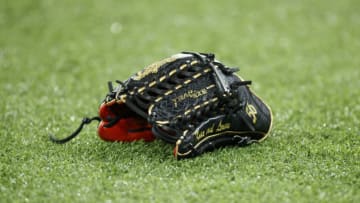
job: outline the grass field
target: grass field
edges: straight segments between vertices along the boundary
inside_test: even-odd
[[[330,1],[320,0],[289,1],[285,0],[266,1],[238,0],[210,1],[171,1],[149,0],[140,1],[34,0],[30,1],[10,0],[0,0],[0,160],[0,202],[281,202],[360,202],[360,3],[355,0]],[[193,159],[177,161],[172,156],[173,146],[161,142],[111,143],[101,141],[96,134],[96,124],[88,125],[79,137],[65,145],[55,145],[48,140],[48,133],[54,133],[60,137],[68,134],[77,127],[82,117],[96,115],[99,104],[107,92],[107,80],[125,79],[148,64],[184,50],[214,52],[220,60],[231,66],[239,66],[241,77],[253,81],[252,89],[272,107],[275,119],[272,132],[267,140],[260,144],[244,148],[224,148]]]

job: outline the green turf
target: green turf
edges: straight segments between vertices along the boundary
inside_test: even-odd
[[[149,0],[145,1],[125,1],[23,0],[0,0],[0,149],[0,202],[230,202],[360,202],[360,3],[355,0],[330,1],[326,0],[226,1],[196,1],[192,0],[172,1]],[[106,81],[119,79],[123,80],[146,65],[183,50],[189,50],[215,53],[220,60],[231,66],[238,66],[242,77],[253,81],[252,89],[272,106],[275,120],[272,133],[264,143],[244,148],[224,148],[194,159],[177,161],[172,156],[172,146],[160,141],[150,143],[138,142],[129,144],[103,142],[96,136],[96,124],[87,127],[78,138],[65,145],[55,145],[49,142],[48,133],[64,136],[76,128],[82,117],[96,115],[98,106],[107,91]]]

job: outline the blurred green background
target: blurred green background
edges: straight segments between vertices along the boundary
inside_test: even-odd
[[[268,1],[234,0],[212,1],[175,1],[145,0],[141,1],[35,0],[30,1],[12,0],[0,0],[0,119],[0,202],[250,202],[360,202],[360,91],[360,2],[353,0],[334,1],[318,0],[290,1],[282,0]],[[177,161],[172,157],[172,146],[161,142],[110,143],[101,141],[97,136],[95,124],[86,128],[78,138],[65,145],[58,146],[48,142],[48,133],[54,133],[61,138],[76,128],[83,116],[96,115],[99,104],[107,92],[107,81],[124,80],[150,63],[184,50],[215,53],[218,59],[228,65],[240,67],[240,75],[245,79],[253,81],[252,89],[272,107],[275,120],[273,130],[269,138],[261,144],[243,148],[223,148],[191,160]]]

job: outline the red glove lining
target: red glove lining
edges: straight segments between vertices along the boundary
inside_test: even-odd
[[[109,106],[103,103],[100,107],[99,112],[100,117],[102,120],[98,127],[98,134],[100,138],[106,141],[115,141],[130,142],[139,140],[143,139],[145,141],[153,141],[155,138],[151,130],[151,126],[149,125],[147,121],[142,118],[130,113],[129,109],[123,104],[116,104]],[[109,123],[111,119],[115,118],[117,114],[121,113],[124,112],[124,115],[120,115],[121,119],[115,124],[110,127],[103,127]]]

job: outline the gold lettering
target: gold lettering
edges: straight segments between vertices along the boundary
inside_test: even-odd
[[[214,123],[211,127],[210,127],[201,131],[197,131],[195,134],[195,135],[198,141],[205,137],[217,133],[230,129],[231,125],[230,123],[224,123],[223,125],[221,121],[217,126],[216,128]],[[221,135],[221,134],[222,133],[218,134]]]
[[[167,63],[169,63],[174,61],[178,58],[172,57],[170,57],[154,63],[150,65],[132,77],[135,80],[140,80],[142,79],[148,75],[152,73],[156,73],[161,66]]]
[[[216,132],[224,131],[225,130],[230,129],[230,123],[224,123],[223,125],[221,120],[216,130]]]
[[[255,124],[257,120],[256,114],[257,116],[257,111],[255,107],[252,105],[247,103],[246,108],[246,112],[251,119],[252,117],[252,122]]]
[[[205,135],[205,131],[199,131],[195,133],[195,135],[197,139],[198,140],[202,139]]]
[[[214,133],[214,130],[215,128],[213,124],[211,127],[206,130],[206,135],[208,135]]]
[[[207,90],[206,88],[196,91],[197,90],[190,90],[179,96],[173,99],[172,99],[174,103],[175,107],[177,107],[177,103],[189,98],[197,98],[201,96],[206,95],[208,91]]]

